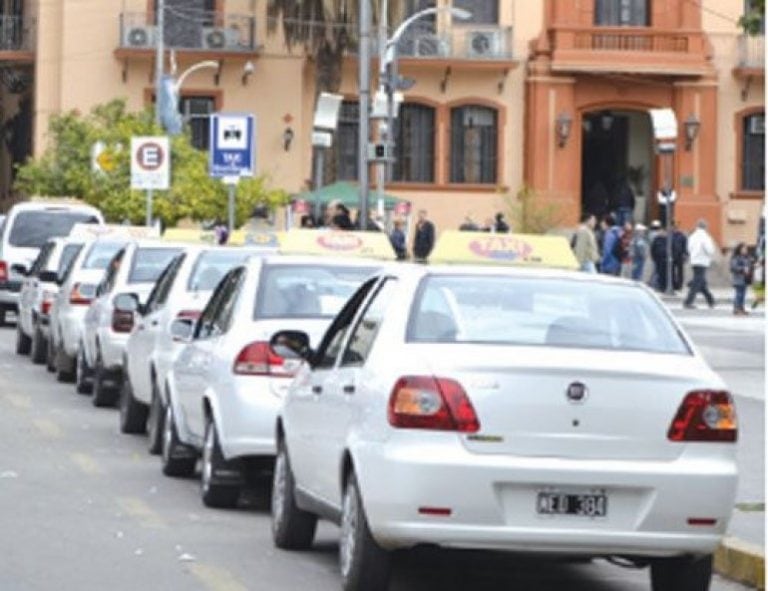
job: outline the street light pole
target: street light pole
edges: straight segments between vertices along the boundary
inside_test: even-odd
[[[165,6],[165,0],[157,0],[156,25],[156,47],[155,70],[155,121],[158,126],[161,125],[161,108],[160,101],[162,80],[164,73],[164,55],[165,51],[164,40]]]
[[[370,0],[361,0],[359,11],[359,141],[358,151],[359,201],[358,215],[360,230],[367,229],[369,190],[368,147],[370,139],[369,125],[370,107],[370,41],[372,20]]]

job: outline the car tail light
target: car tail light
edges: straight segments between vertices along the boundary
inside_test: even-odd
[[[470,433],[479,431],[480,425],[474,409],[465,391],[459,383],[451,379],[426,376],[406,376],[400,378],[394,385],[389,401],[388,418],[390,424],[395,427],[404,428],[443,430]]]
[[[8,281],[8,265],[6,261],[0,261],[0,281]]]
[[[55,294],[48,292],[43,292],[43,298],[41,304],[40,311],[41,309],[41,314],[46,316],[49,315]]]
[[[258,341],[249,344],[242,349],[236,358],[233,367],[233,373],[240,375],[265,376],[276,377],[292,377],[294,372],[288,370],[284,365],[285,359],[274,352],[268,342]]]
[[[198,320],[201,315],[202,311],[200,310],[180,310],[175,318],[179,319],[183,319]]]
[[[88,294],[86,285],[81,283],[75,283],[72,288],[70,292],[69,303],[75,305],[91,305],[92,299]]]
[[[134,313],[126,311],[113,310],[111,327],[114,332],[123,333],[129,333],[132,331],[134,323]]]
[[[672,441],[682,441],[736,442],[737,438],[737,425],[735,407],[730,392],[724,391],[701,390],[688,393],[681,404],[670,426],[668,433],[668,439]]]

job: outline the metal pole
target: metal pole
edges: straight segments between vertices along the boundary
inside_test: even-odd
[[[368,146],[370,137],[369,128],[370,102],[370,59],[371,13],[370,0],[364,0],[360,3],[359,16],[359,143],[358,149],[359,187],[359,204],[358,213],[360,229],[364,230],[367,226],[369,189]]]
[[[388,11],[388,0],[382,0],[380,7],[378,34],[379,79],[378,82],[379,92],[386,92],[389,106],[392,91],[387,79],[386,57],[387,43]],[[388,164],[385,162],[379,162],[376,169],[377,175],[376,181],[377,203],[377,211],[378,215],[384,216],[384,194]],[[379,122],[379,140],[386,144],[391,140],[391,119],[388,115],[386,122]]]
[[[667,279],[665,292],[668,294],[673,294],[672,270],[673,266],[672,261],[672,204],[671,200],[672,186],[671,173],[673,153],[668,153],[665,158],[665,182],[664,191],[666,198],[666,229],[667,233],[666,248],[666,269]]]
[[[228,226],[229,236],[231,237],[234,230],[235,220],[235,197],[236,183],[228,183]]]
[[[314,192],[314,209],[315,225],[319,227],[321,224],[321,205],[319,192],[323,185],[324,167],[324,148],[320,146],[315,146],[315,169]]]
[[[146,216],[145,223],[147,227],[152,227],[153,205],[153,189],[148,189],[146,193]]]
[[[161,119],[160,100],[162,80],[164,73],[164,55],[165,51],[164,42],[165,3],[165,0],[157,0],[156,27],[155,36],[156,40],[155,77],[155,121],[157,125],[161,125]]]
[[[394,100],[394,95],[397,90],[397,82],[399,78],[397,43],[394,43],[391,48],[392,54],[392,59],[390,64],[388,92],[387,99],[387,127],[389,131],[388,140],[392,145],[393,156],[394,154],[396,137],[394,125],[395,125]],[[387,179],[391,179],[393,175],[393,171],[394,161],[387,161],[385,165]]]

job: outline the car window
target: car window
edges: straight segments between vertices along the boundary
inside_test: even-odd
[[[245,268],[236,268],[228,273],[215,290],[202,313],[197,327],[196,338],[203,339],[220,334],[228,329],[230,319],[237,293],[245,275]]]
[[[49,238],[67,236],[76,223],[99,223],[99,219],[92,214],[68,210],[32,210],[19,212],[11,222],[11,228],[8,241],[12,246],[41,248]]]
[[[83,244],[73,243],[64,245],[62,252],[56,271],[59,277],[63,276],[64,272],[68,269],[83,247]]]
[[[107,266],[105,275],[98,289],[99,296],[100,295],[111,292],[114,287],[117,275],[120,268],[126,251],[123,249],[118,252],[112,259]]]
[[[277,318],[331,318],[335,316],[350,296],[361,283],[376,270],[372,267],[347,267],[320,264],[310,265],[289,265],[272,264],[263,266],[259,281],[259,287],[254,308],[254,319]]]
[[[641,288],[635,286],[548,278],[524,278],[501,275],[489,276],[431,275],[422,280],[410,312],[407,335],[408,342],[449,342],[533,346],[570,347],[690,354],[687,344],[658,302]]]
[[[341,361],[341,366],[356,366],[363,365],[369,354],[379,329],[385,317],[385,311],[394,294],[398,282],[393,278],[387,278],[378,288],[375,294],[369,301],[363,314],[351,333]]]
[[[55,243],[51,242],[46,242],[46,244],[42,247],[30,268],[28,274],[31,276],[37,277],[42,269],[44,270],[48,262],[55,247]]]
[[[378,277],[367,281],[357,290],[347,302],[327,330],[313,360],[313,367],[319,369],[330,368],[334,366],[349,328],[359,308],[363,304],[371,290],[376,284]]]
[[[105,269],[117,252],[126,245],[126,242],[110,242],[96,241],[91,246],[82,265],[83,269]]]
[[[186,255],[184,252],[176,256],[161,274],[148,298],[146,306],[146,313],[152,313],[164,305],[167,299],[179,270],[182,265]]]
[[[239,249],[228,249],[226,250],[208,250],[201,253],[195,262],[187,284],[187,291],[212,291],[227,272],[234,267],[243,263],[253,252],[249,250]]]
[[[128,283],[152,283],[156,281],[162,272],[176,255],[183,251],[180,248],[156,247],[139,247],[135,252],[128,278]]]

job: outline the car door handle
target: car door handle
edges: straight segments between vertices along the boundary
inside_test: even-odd
[[[348,384],[343,386],[343,392],[346,394],[353,394],[355,391],[355,385],[351,384]]]
[[[321,394],[322,392],[322,386],[320,385],[313,385],[312,388],[312,393],[315,394]]]

